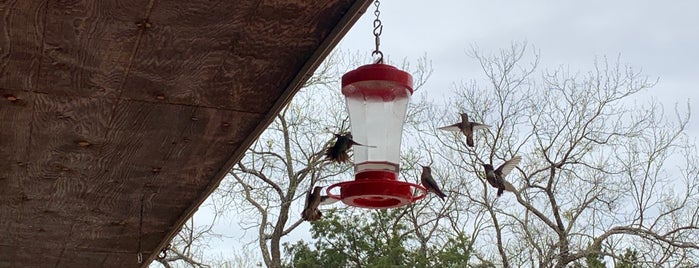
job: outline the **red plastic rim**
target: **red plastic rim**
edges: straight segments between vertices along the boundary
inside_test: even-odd
[[[337,199],[350,206],[375,209],[395,208],[413,203],[425,197],[427,190],[422,186],[412,183],[388,179],[361,179],[359,180],[337,183],[328,187],[326,191],[328,196]],[[330,192],[335,188],[340,188],[340,195],[336,195]],[[418,195],[413,194],[414,192]]]
[[[360,67],[347,73],[342,76],[342,85],[343,89],[347,85],[358,82],[369,81],[387,81],[396,83],[409,89],[411,96],[413,93],[413,80],[410,74],[393,66],[384,64],[368,64]]]

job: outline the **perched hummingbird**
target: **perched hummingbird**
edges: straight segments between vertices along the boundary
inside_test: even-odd
[[[331,147],[327,149],[326,155],[326,159],[340,163],[348,162],[349,156],[346,152],[354,145],[361,146],[365,146],[375,148],[375,146],[369,146],[360,144],[354,141],[352,137],[351,133],[348,133],[344,135],[338,134],[333,134],[336,138],[335,144]]]
[[[497,196],[501,196],[504,192],[504,190],[513,191],[514,193],[514,187],[510,183],[505,180],[505,178],[518,164],[521,160],[521,156],[516,156],[511,159],[507,161],[494,170],[492,165],[488,164],[482,164],[486,172],[486,179],[490,185],[498,189]]]
[[[440,189],[439,187],[433,178],[431,172],[431,168],[428,166],[422,166],[421,182],[424,187],[430,192],[437,194],[443,201],[446,196]]]
[[[461,122],[451,125],[443,127],[437,129],[448,131],[459,131],[463,133],[467,138],[467,145],[471,147],[475,146],[474,145],[473,136],[473,130],[483,129],[487,129],[491,126],[483,124],[482,123],[470,122],[466,113],[461,113]]]
[[[302,218],[307,221],[316,221],[320,219],[322,215],[318,208],[322,200],[321,191],[323,187],[319,186],[315,186],[312,192],[310,190],[307,194],[306,205],[302,213]]]

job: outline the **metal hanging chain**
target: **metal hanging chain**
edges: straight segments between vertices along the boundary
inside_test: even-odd
[[[374,27],[373,33],[375,37],[375,49],[372,53],[372,56],[379,56],[375,63],[383,63],[383,53],[379,50],[380,42],[380,36],[382,32],[383,26],[380,19],[379,18],[380,13],[379,8],[380,4],[379,0],[375,0],[374,3],[376,9],[374,12],[376,18],[373,23]]]
[[[167,251],[171,248],[171,244],[169,243],[167,246],[162,249],[161,250],[159,254],[158,253],[158,258],[159,260],[163,260],[163,259],[167,258]]]

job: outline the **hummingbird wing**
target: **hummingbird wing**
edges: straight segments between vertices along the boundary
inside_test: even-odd
[[[443,201],[446,196],[441,190],[437,184],[431,176],[425,178],[423,178],[422,183],[428,190],[436,194],[437,194]]]
[[[516,188],[510,183],[503,178],[503,180],[502,182],[504,186],[504,190],[506,190],[514,193],[515,191],[516,193]]]
[[[450,131],[454,131],[459,132],[461,131],[460,124],[461,123],[457,123],[455,124],[438,128],[439,130]]]
[[[491,127],[490,125],[487,125],[479,123],[472,123],[472,128],[475,132],[475,130],[483,129],[487,129]]]
[[[501,175],[501,178],[503,178],[509,174],[519,163],[521,160],[521,156],[516,156],[499,166],[495,172]]]
[[[321,196],[320,200],[320,204],[318,205],[329,205],[337,202],[340,199],[336,199],[329,196]]]
[[[312,221],[319,220],[321,216],[319,210],[318,212],[318,207],[321,201],[321,193],[322,189],[314,189],[313,192],[309,191],[307,197],[307,201],[305,209],[302,212],[302,219],[308,221]]]

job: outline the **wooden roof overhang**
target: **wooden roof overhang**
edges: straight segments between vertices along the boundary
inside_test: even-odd
[[[0,178],[0,267],[145,267],[169,241],[271,121],[371,2],[367,0],[278,1],[224,0],[72,0],[66,1],[10,0],[0,2]],[[136,262],[140,241],[145,263]]]

